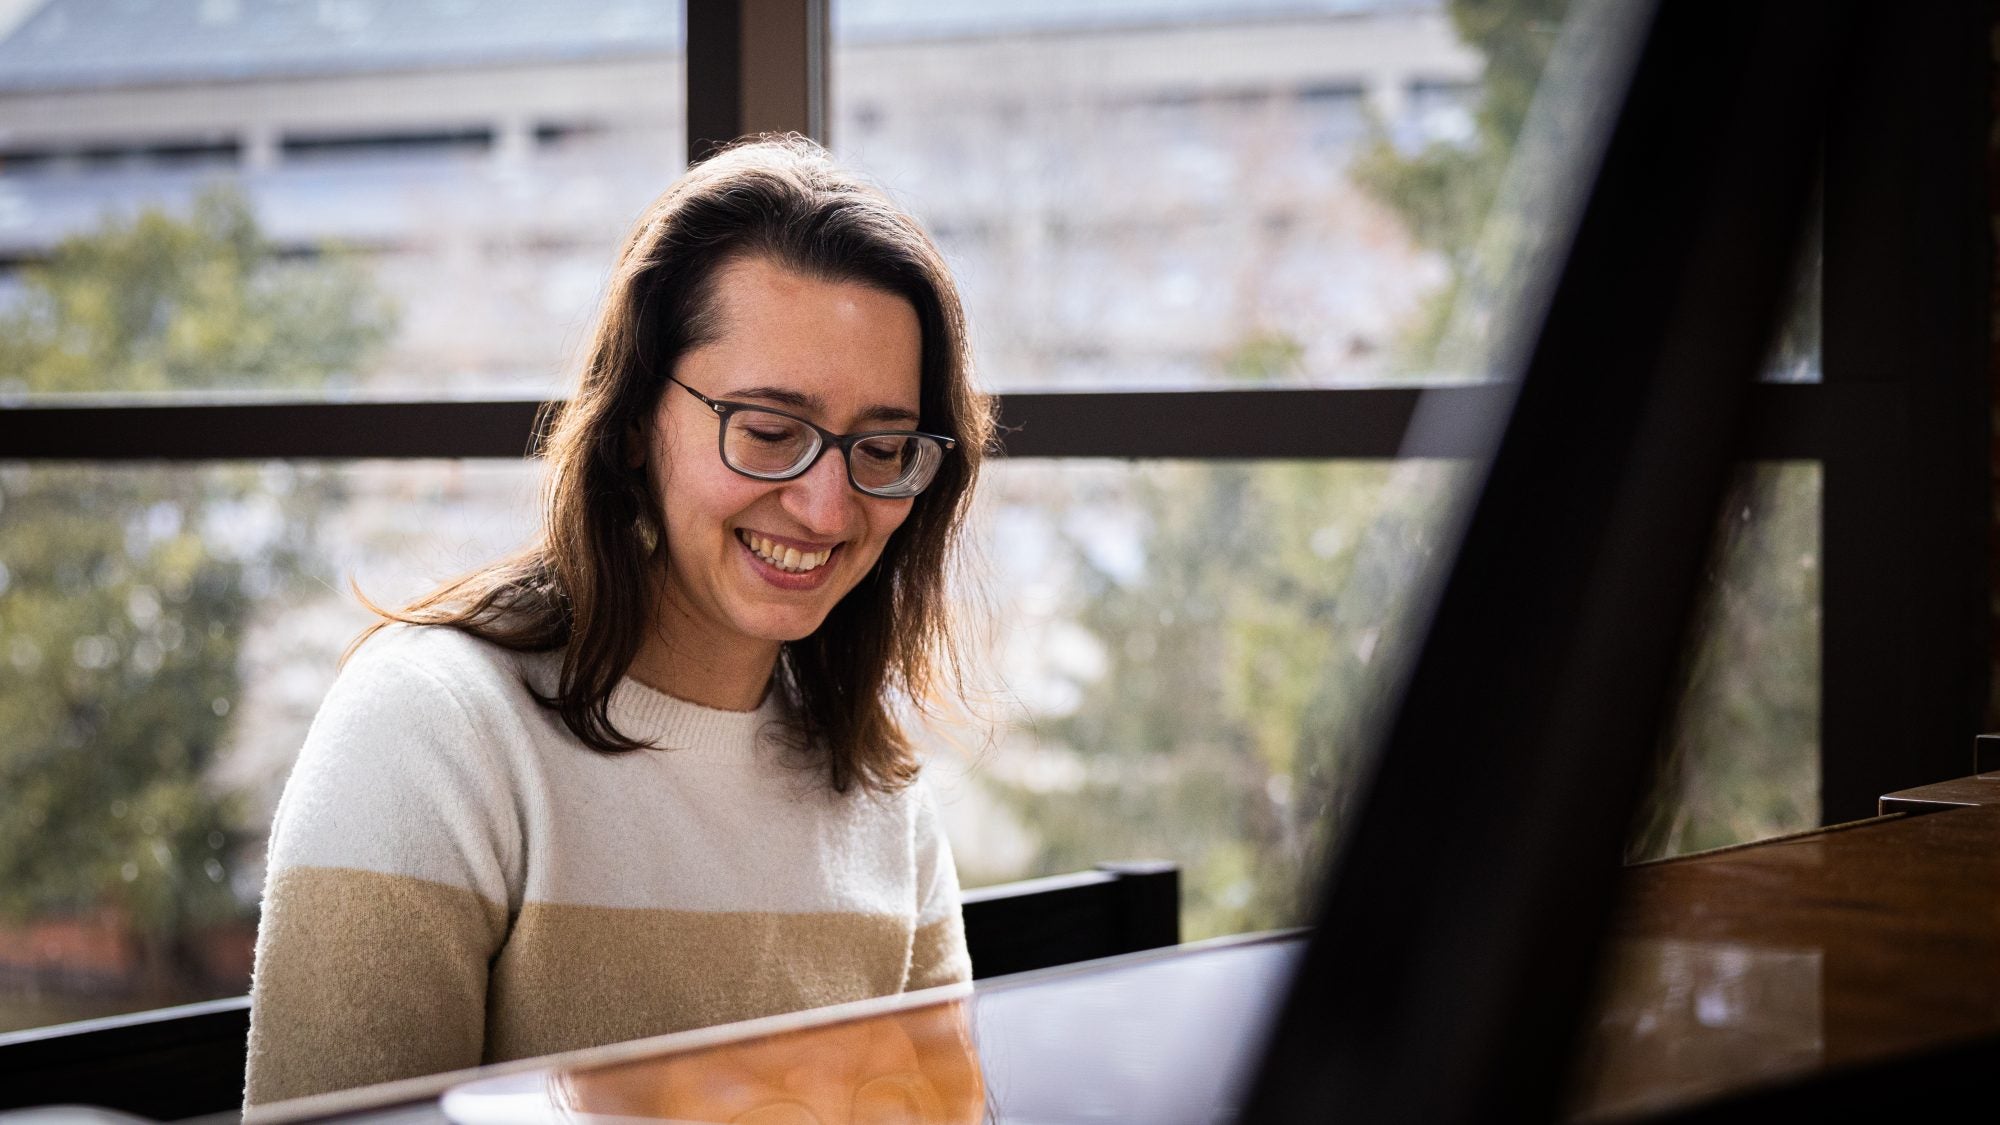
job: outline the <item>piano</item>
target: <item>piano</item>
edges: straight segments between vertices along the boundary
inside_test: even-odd
[[[1789,837],[1627,868],[1585,1043],[1566,1088],[1563,1118],[1599,1122],[1761,1115],[1773,1119],[1894,1111],[1983,1075],[2000,1053],[2000,771],[1884,796],[1884,816]],[[1307,936],[1299,932],[1227,938],[984,980],[973,986],[882,999],[263,1107],[250,1121],[518,1125],[572,1121],[911,1122],[1223,1122],[1234,1118],[1277,1002],[1298,966]]]
[[[1889,794],[1885,816],[1775,840],[1634,866],[1625,872],[1601,984],[1560,1116],[1589,1122],[1845,1116],[1910,1108],[1978,1077],[2000,1054],[2000,772],[1959,781],[1959,796],[1990,797],[1990,804],[1945,803]],[[974,986],[894,997],[279,1104],[251,1112],[251,1125],[314,1122],[348,1125],[556,1125],[573,1122],[739,1122],[745,1125],[833,1125],[837,1123],[1138,1122],[1171,1125],[1232,1121],[1241,1107],[1276,1006],[1303,955],[1307,936],[1294,932],[1228,938],[981,981]]]

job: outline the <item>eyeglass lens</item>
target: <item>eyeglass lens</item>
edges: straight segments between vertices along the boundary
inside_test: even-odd
[[[726,462],[735,470],[759,477],[782,479],[800,474],[818,453],[822,439],[813,429],[792,418],[754,410],[739,410],[729,413],[724,429],[723,452]],[[922,435],[896,434],[871,437],[852,443],[847,459],[851,480],[865,491],[891,497],[914,496],[930,483],[944,455],[940,443]]]

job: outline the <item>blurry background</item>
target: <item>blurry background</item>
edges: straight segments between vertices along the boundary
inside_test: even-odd
[[[659,0],[0,0],[0,400],[558,396],[623,232],[684,162],[682,13]],[[965,0],[833,0],[831,147],[924,219],[962,280],[983,382],[996,391],[1436,384],[1485,381],[1479,248],[1569,5],[1561,0]],[[519,544],[533,532],[538,465],[492,460],[108,465],[10,462],[0,453],[0,1031],[245,991],[269,813],[342,648],[369,620],[349,588],[392,602]],[[983,487],[967,581],[971,709],[932,726],[932,763],[968,886],[1143,856],[1181,863],[1188,937],[1300,924],[1307,912],[1301,881],[1332,837],[1390,667],[1415,639],[1408,611],[1470,466],[1443,460],[1020,460],[997,462]],[[1818,823],[1820,469],[1811,461],[1746,465],[1727,511],[1668,766],[1632,844],[1634,856],[1670,855]],[[1817,379],[1818,263],[1802,262],[1794,328],[1773,345],[1772,379]]]

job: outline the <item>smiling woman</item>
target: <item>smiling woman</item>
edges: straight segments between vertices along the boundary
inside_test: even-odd
[[[926,700],[953,662],[943,583],[992,425],[988,403],[970,385],[960,300],[939,255],[913,219],[799,139],[772,139],[731,149],[693,169],[647,210],[623,250],[573,397],[550,436],[542,533],[531,547],[394,610],[359,640],[315,721],[275,817],[254,984],[247,1099],[251,1104],[969,979],[955,867],[891,699]]]

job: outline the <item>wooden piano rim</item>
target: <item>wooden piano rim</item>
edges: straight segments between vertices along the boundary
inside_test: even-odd
[[[1614,957],[1655,943],[1742,957],[1805,955],[1818,963],[1815,995],[1819,1058],[1807,1065],[1778,1051],[1762,1062],[1751,1054],[1728,1061],[1738,1072],[1728,1083],[1700,1090],[1659,1076],[1674,1060],[1664,1055],[1657,1071],[1627,1057],[1624,1072],[1654,1083],[1615,1090],[1609,1098],[1582,1097],[1572,1109],[1590,1120],[1686,1110],[1711,1098],[1759,1097],[1767,1091],[1866,1087],[1866,1075],[1922,1071],[1925,1058],[1985,1056],[2000,1044],[2000,805],[1935,806],[1936,811],[1913,809],[1770,840],[1635,866],[1629,870],[1612,936]],[[1581,1065],[1580,1090],[1617,1051],[1644,1052],[1644,1036],[1613,1021],[1642,1008],[1647,992],[1627,977],[1624,988],[1609,985],[1597,1009],[1604,1021]],[[1688,1041],[1660,1038],[1685,1054]],[[1751,1013],[1769,1022],[1772,1010]]]

